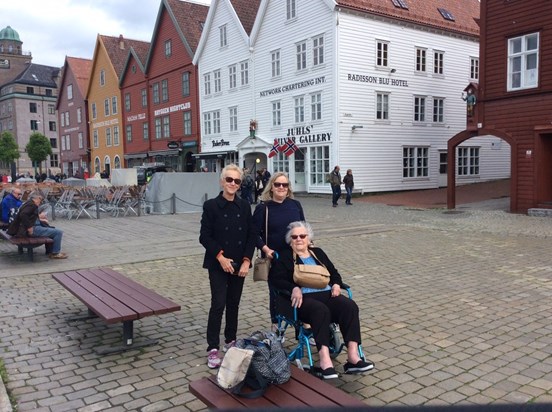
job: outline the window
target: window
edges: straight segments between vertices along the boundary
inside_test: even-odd
[[[163,137],[168,138],[170,137],[170,117],[168,116],[164,116],[163,119]]]
[[[49,131],[55,131],[57,130],[56,126],[56,122],[54,121],[49,121]]]
[[[125,129],[126,139],[127,142],[132,142],[132,125],[127,125]]]
[[[209,112],[205,113],[204,114],[204,129],[205,135],[209,135],[213,132],[211,132],[212,128],[211,119],[211,113]]]
[[[94,172],[96,173],[100,173],[100,160],[97,156],[94,161]]]
[[[168,81],[167,79],[163,79],[161,83],[161,97],[163,102],[165,102],[169,100],[169,98],[168,93],[169,95],[168,86]]]
[[[427,50],[425,49],[417,48],[416,51],[416,71],[419,72],[426,72],[426,56]]]
[[[100,81],[100,86],[104,86],[105,84],[105,71],[103,68],[100,72],[100,76],[99,83]]]
[[[317,146],[315,147],[309,147],[310,167],[310,172],[311,184],[316,185],[327,185],[325,177],[330,171],[330,161],[329,152],[330,154],[329,146]]]
[[[93,131],[93,144],[94,148],[98,148],[99,146],[98,131],[97,129]]]
[[[438,8],[438,10],[441,14],[444,19],[447,20],[451,21],[455,21],[454,16],[447,10],[443,8]]]
[[[220,134],[220,111],[214,111],[212,115],[213,123],[213,134]]]
[[[126,93],[125,96],[125,111],[128,112],[131,110],[131,97],[130,93]]]
[[[112,106],[112,113],[113,115],[117,114],[118,110],[118,100],[116,96],[114,96],[111,98]]]
[[[120,141],[119,138],[119,126],[114,126],[113,131],[113,142],[114,146],[119,146]]]
[[[434,74],[442,75],[444,74],[443,70],[444,58],[444,52],[436,51],[434,53]]]
[[[114,161],[114,168],[116,169],[120,169],[121,167],[121,163],[120,158],[119,156],[115,156]]]
[[[182,75],[182,95],[185,96],[189,96],[190,94],[190,73],[188,72],[184,72]]]
[[[71,84],[70,83],[67,87],[67,99],[69,100],[73,99],[73,85]]]
[[[34,94],[34,87],[28,87],[26,88],[27,90],[27,94]]]
[[[184,135],[191,135],[192,133],[192,112],[190,111],[185,111],[183,114],[183,129]]]
[[[61,127],[64,127],[65,125],[65,113],[61,113],[60,117],[61,123]]]
[[[376,93],[376,120],[389,120],[389,93]]]
[[[84,147],[83,133],[81,132],[79,132],[78,135],[78,148],[81,149]]]
[[[311,119],[312,121],[321,120],[322,118],[322,93],[318,92],[311,95]]]
[[[392,2],[395,7],[404,9],[408,10],[408,8],[407,4],[405,0],[392,0]]]
[[[159,117],[155,119],[155,138],[157,139],[161,139],[162,137],[162,130],[161,117],[160,119]]]
[[[159,88],[159,83],[154,83],[152,87],[153,98],[153,102],[154,104],[158,104],[160,103]]]
[[[141,102],[142,108],[148,107],[147,106],[147,90],[145,89],[141,89]]]
[[[38,104],[30,102],[32,103],[29,103],[29,109],[30,113],[37,113],[37,105]]]
[[[531,34],[514,38],[508,40],[508,91],[529,88],[533,88],[538,86],[538,70],[539,48],[539,33]]]
[[[66,112],[65,113],[65,122],[66,126],[69,126],[70,124],[70,112],[68,111]]]
[[[45,95],[49,97],[53,96],[53,92],[52,89],[45,89]]]
[[[70,135],[66,135],[65,137],[66,145],[65,143],[66,149],[67,151],[71,150],[71,141],[70,137],[71,137]]]
[[[97,117],[97,112],[96,103],[92,103],[91,109],[92,113],[92,119],[96,119]]]
[[[458,165],[458,176],[470,176],[479,175],[479,147],[459,147],[457,155]]]
[[[229,110],[229,114],[230,132],[234,132],[238,130],[238,111],[237,107],[230,107]]]
[[[245,61],[240,63],[240,72],[241,82],[241,86],[244,86],[249,84],[249,80],[248,61]]]
[[[211,94],[211,75],[212,74],[208,73],[204,75],[204,95],[208,96],[209,95]]]
[[[436,123],[443,123],[444,121],[444,99],[442,98],[434,98],[433,101],[433,122]]]
[[[228,43],[227,42],[227,29],[226,25],[224,25],[219,27],[219,33],[220,47],[226,47]]]
[[[323,65],[324,61],[324,37],[325,36],[321,35],[314,38],[313,39],[313,66]]]
[[[111,128],[107,128],[106,131],[106,146],[112,146],[112,141]]]
[[[403,178],[415,178],[428,177],[429,169],[429,149],[426,147],[403,147]]]
[[[282,152],[278,152],[276,156],[274,157],[273,158],[273,171],[276,172],[280,172],[289,173],[289,158]]]
[[[79,124],[82,123],[82,108],[80,107],[78,108],[77,109],[77,121]]]
[[[36,120],[31,120],[30,122],[30,126],[31,130],[35,131],[38,130],[38,121]]]
[[[417,122],[425,122],[425,97],[421,97],[417,96],[415,97],[414,98],[414,121]]]
[[[57,138],[50,138],[50,143],[51,147],[55,149],[56,147],[57,149]]]
[[[59,167],[59,161],[58,154],[54,154],[50,155],[50,167]]]
[[[214,84],[214,91],[215,93],[219,93],[222,91],[221,84],[221,71],[219,70],[217,70],[213,72]]]
[[[61,136],[61,151],[65,151],[66,150],[65,141],[66,136],[62,135],[64,136]]]
[[[164,44],[165,54],[166,59],[172,55],[172,40],[170,39],[168,40],[166,40]]]
[[[302,70],[306,69],[307,55],[306,49],[307,45],[305,40],[301,42],[296,44],[296,69],[298,70]]]
[[[144,140],[148,140],[149,138],[149,123],[147,122],[143,122],[142,124],[142,128],[143,138]]]
[[[304,122],[304,96],[294,97],[294,117],[295,123],[300,123]]]
[[[271,52],[271,73],[272,77],[277,77],[281,75],[281,67],[280,54],[280,50],[276,50],[276,51]]]
[[[55,114],[55,105],[51,104],[48,104],[48,110],[47,108],[48,114]]]
[[[479,59],[475,57],[471,57],[470,60],[470,79],[474,81],[478,81],[479,79]]]
[[[110,99],[108,98],[104,100],[104,112],[105,116],[109,116],[110,114]]]
[[[286,19],[289,20],[296,18],[296,0],[286,0]]]
[[[233,66],[229,66],[229,88],[232,89],[236,88],[237,86],[237,69],[236,65],[231,65]]]
[[[378,40],[376,43],[376,66],[381,67],[388,67],[388,53],[389,43],[384,41]]]
[[[281,126],[281,102],[279,101],[275,101],[277,102],[272,102],[272,126]]]

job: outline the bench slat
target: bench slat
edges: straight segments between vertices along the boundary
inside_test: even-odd
[[[46,237],[15,237],[10,235],[3,231],[0,231],[0,236],[15,245],[35,245],[52,244],[54,243],[53,239]]]
[[[134,320],[138,318],[136,313],[116,299],[84,278],[77,272],[53,273],[54,278],[90,309],[109,324],[115,323],[128,320]]]
[[[209,406],[212,406],[218,409],[243,408],[246,407],[253,408],[274,407],[275,405],[261,397],[254,399],[249,399],[233,395],[218,386],[216,382],[216,377],[213,376],[192,382],[189,385],[190,391],[204,403]]]

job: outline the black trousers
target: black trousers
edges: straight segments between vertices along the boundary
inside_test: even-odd
[[[323,292],[307,293],[303,295],[303,302],[301,306],[298,310],[298,316],[302,321],[311,325],[314,338],[319,350],[322,345],[326,346],[330,346],[330,323],[338,323],[345,343],[352,341],[361,344],[359,313],[359,309],[356,303],[351,299],[343,295],[335,297],[331,297],[331,291],[325,291]]]
[[[225,272],[221,269],[209,269],[209,274],[211,294],[211,306],[209,312],[207,328],[207,342],[208,346],[207,351],[214,349],[219,349],[220,343],[220,333],[223,314],[226,308],[225,328],[224,333],[226,343],[236,339],[238,324],[238,319],[239,305],[242,293],[245,278]]]

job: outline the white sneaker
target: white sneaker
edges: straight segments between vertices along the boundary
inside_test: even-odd
[[[207,363],[209,368],[214,369],[220,367],[222,361],[219,356],[218,353],[218,349],[211,349],[208,354],[208,361]]]

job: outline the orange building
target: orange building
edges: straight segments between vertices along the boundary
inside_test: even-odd
[[[122,168],[124,151],[123,140],[122,101],[119,86],[120,77],[131,47],[138,48],[148,47],[146,42],[126,39],[121,35],[117,38],[98,34],[93,56],[91,74],[86,96],[88,103],[89,132],[90,140],[92,174],[105,172],[109,175],[112,168]]]

